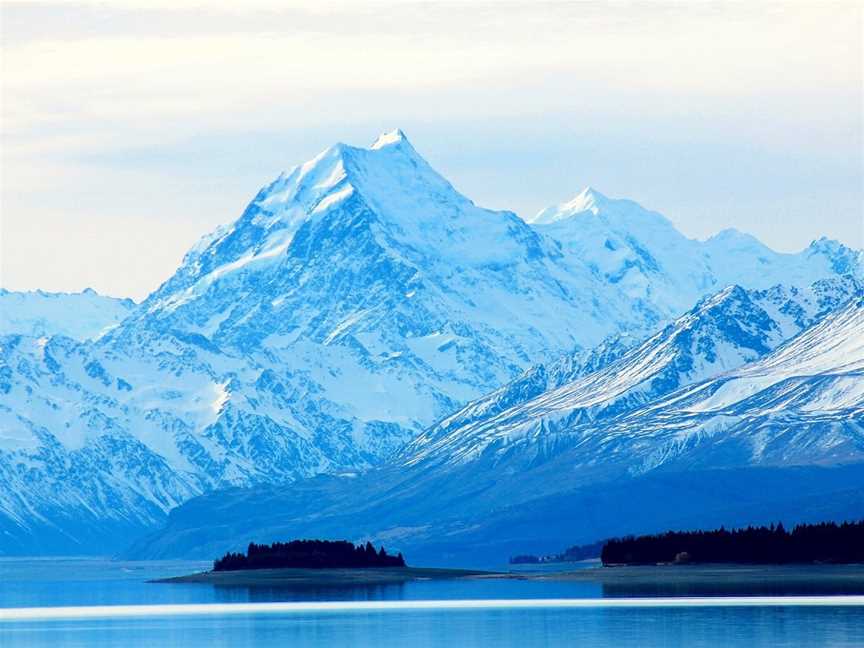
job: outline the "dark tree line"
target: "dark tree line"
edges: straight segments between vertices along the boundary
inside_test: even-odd
[[[656,535],[632,536],[607,541],[601,552],[601,559],[604,565],[622,564],[703,563],[785,564],[794,563],[864,563],[864,521],[838,523],[799,524],[789,533],[782,524],[731,530],[722,529],[710,531],[671,532]]]
[[[347,541],[305,540],[295,540],[285,543],[274,543],[269,545],[250,543],[245,554],[228,552],[221,558],[214,561],[213,571],[221,571],[274,568],[343,568],[366,567],[405,567],[405,561],[401,553],[395,556],[387,553],[383,546],[377,552],[369,541],[364,545],[356,545]]]

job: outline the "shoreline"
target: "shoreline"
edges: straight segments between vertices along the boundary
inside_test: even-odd
[[[703,564],[698,565],[625,566],[599,567],[557,571],[500,571],[423,567],[349,568],[320,569],[286,568],[202,572],[148,581],[152,583],[175,584],[197,583],[218,586],[273,586],[280,587],[296,585],[337,586],[391,584],[425,580],[486,580],[562,581],[592,583],[607,587],[622,587],[708,586],[727,588],[775,585],[814,588],[839,584],[864,591],[864,564],[830,565],[781,565]]]
[[[500,574],[496,572],[477,570],[446,568],[401,567],[371,567],[367,568],[280,568],[245,570],[211,571],[147,581],[153,583],[203,583],[217,585],[357,585],[391,584],[417,580],[456,579],[486,577]]]
[[[654,565],[612,565],[570,570],[539,572],[526,572],[531,580],[542,580],[619,581],[633,582],[642,579],[670,582],[683,579],[690,580],[701,578],[717,581],[728,580],[736,582],[761,581],[768,576],[784,579],[801,577],[809,579],[846,578],[859,580],[864,584],[864,564],[779,564],[719,563],[700,563],[683,565],[670,563]]]

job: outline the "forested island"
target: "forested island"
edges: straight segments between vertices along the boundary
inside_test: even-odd
[[[722,528],[711,531],[666,532],[661,534],[625,537],[606,541],[601,552],[602,565],[641,565],[707,563],[728,563],[778,565],[783,564],[839,564],[864,563],[864,520],[859,522],[800,524],[788,532],[782,524],[731,530]]]
[[[405,567],[406,563],[401,553],[394,555],[388,554],[383,545],[378,551],[369,541],[364,545],[355,545],[348,541],[306,540],[294,540],[286,543],[260,544],[250,543],[245,554],[228,552],[221,558],[214,561],[213,572],[244,570],[290,568],[311,569]]]

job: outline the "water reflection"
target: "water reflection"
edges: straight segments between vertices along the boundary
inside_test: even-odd
[[[388,584],[357,584],[323,585],[293,584],[289,586],[233,586],[219,585],[213,587],[216,601],[223,603],[232,603],[284,601],[288,602],[317,601],[354,601],[399,600],[405,599],[405,583],[392,583]]]
[[[600,576],[602,584],[601,589],[603,597],[667,597],[722,596],[805,596],[864,595],[864,570],[856,566],[825,566],[749,567],[665,567],[611,568]]]

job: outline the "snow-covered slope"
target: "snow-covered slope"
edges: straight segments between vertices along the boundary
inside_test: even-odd
[[[585,476],[639,474],[661,467],[727,467],[731,465],[785,465],[864,461],[864,298],[861,293],[764,357],[746,364],[741,361],[775,343],[770,334],[778,328],[769,320],[754,327],[753,313],[739,309],[747,294],[736,288],[709,300],[669,327],[663,337],[655,336],[605,368],[483,422],[475,422],[439,438],[421,439],[406,450],[406,464],[467,463],[536,465],[538,461],[566,462]],[[736,334],[721,333],[711,320],[710,307],[731,297],[738,303]],[[703,348],[709,340],[717,346]],[[705,373],[713,358],[714,367]]]
[[[654,435],[657,446],[636,470],[645,470],[664,463],[672,465],[683,460],[689,464],[721,466],[743,462],[764,465],[832,464],[864,460],[864,296],[859,296],[762,359],[698,384],[691,390],[682,390],[655,404],[640,415],[641,432],[637,435],[627,417],[609,427],[609,434],[640,436]]]
[[[90,288],[78,293],[51,293],[42,291],[18,292],[0,289],[0,335],[21,334],[36,337],[62,335],[82,340],[95,338],[121,322],[135,306],[133,300],[112,298],[100,295]]]
[[[517,377],[534,363],[546,363],[542,390],[612,361],[629,343],[692,306],[697,298],[726,284],[721,265],[679,291],[681,265],[664,255],[667,247],[702,250],[708,245],[687,240],[670,227],[647,227],[642,209],[613,220],[600,209],[589,232],[598,236],[605,226],[612,247],[622,240],[644,265],[634,266],[631,252],[599,251],[578,235],[585,211],[547,226],[531,226],[511,213],[486,210],[475,205],[429,166],[398,130],[363,148],[338,144],[263,187],[237,221],[214,231],[189,251],[175,274],[117,325],[93,341],[11,335],[0,340],[0,486],[10,485],[2,501],[8,550],[21,551],[27,537],[47,537],[50,529],[64,542],[110,536],[98,524],[122,517],[121,529],[144,528],[191,495],[219,488],[289,481],[323,472],[358,471],[380,462],[429,425]],[[830,279],[859,273],[855,253],[826,243],[816,251],[790,256],[801,277]],[[739,252],[733,261],[780,274],[788,257],[760,250]],[[620,279],[608,259],[617,260],[636,274]],[[586,350],[612,335],[612,342],[592,355]],[[756,273],[743,286],[763,285],[765,273]],[[648,289],[634,293],[638,272]],[[572,356],[553,363],[565,351]]]
[[[619,338],[600,346],[583,365],[576,364],[569,372],[556,371],[564,362],[572,366],[573,356],[566,356],[548,369],[542,365],[532,368],[519,379],[468,405],[424,432],[401,451],[409,464],[434,458],[445,461],[469,461],[494,445],[507,452],[514,441],[532,437],[540,444],[555,431],[582,424],[601,425],[603,420],[653,401],[681,387],[730,370],[761,357],[861,291],[859,283],[848,277],[817,281],[809,290],[777,286],[767,290],[746,290],[734,285],[708,298],[640,344],[627,347]]]

